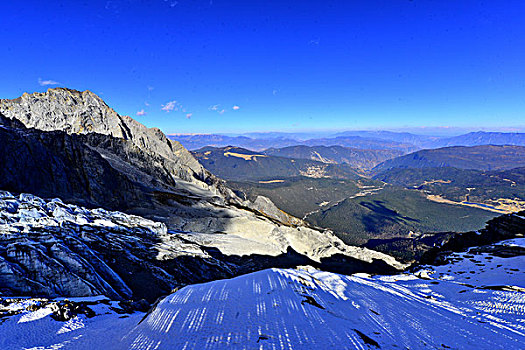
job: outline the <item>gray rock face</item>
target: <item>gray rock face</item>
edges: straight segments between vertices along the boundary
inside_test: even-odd
[[[212,257],[199,247],[168,231],[164,224],[135,216],[98,209],[91,210],[64,203],[58,199],[46,201],[32,195],[22,194],[16,197],[7,192],[0,192],[0,243],[0,293],[8,295],[24,295],[54,297],[59,296],[82,296],[105,295],[116,300],[145,298],[152,299],[181,285],[215,278],[232,276],[233,272],[229,265]]]
[[[341,267],[362,271],[373,271],[377,266],[395,271],[396,261],[387,256],[361,248],[340,246],[341,242],[324,240],[317,231],[304,228],[275,231],[258,239],[253,232],[251,238],[231,235],[211,235],[170,231],[164,224],[132,215],[100,209],[89,209],[64,203],[59,199],[45,200],[27,193],[15,196],[8,192],[0,191],[0,295],[23,295],[49,297],[66,296],[70,297],[104,295],[115,300],[146,299],[150,301],[183,285],[225,278],[274,266],[288,267],[300,264],[323,264],[323,260],[338,254],[351,260],[329,260],[327,267],[336,263]],[[304,250],[310,252],[305,255],[298,254]],[[266,229],[272,228],[271,223],[267,223]]]
[[[159,167],[163,167],[175,178],[193,183],[205,189],[220,192],[227,197],[231,194],[226,187],[222,185],[220,181],[202,167],[196,159],[178,142],[169,140],[158,128],[148,128],[127,116],[120,116],[95,94],[89,91],[82,92],[63,88],[50,89],[45,93],[25,94],[15,100],[0,99],[0,112],[9,118],[18,120],[28,128],[33,128],[43,131],[62,131],[68,134],[80,134],[84,135],[95,134],[110,136],[110,139],[121,139],[129,141],[134,147],[134,152],[145,152],[153,158]],[[92,146],[97,148],[100,138],[92,141]]]
[[[28,192],[47,197],[60,196],[66,200],[92,206],[101,205],[113,208],[127,208],[129,204],[141,200],[146,204],[148,200],[140,191],[134,190],[137,186],[128,177],[112,167],[101,154],[90,147],[77,135],[69,135],[62,132],[43,132],[33,129],[27,129],[14,120],[7,119],[0,114],[0,188],[18,192]]]

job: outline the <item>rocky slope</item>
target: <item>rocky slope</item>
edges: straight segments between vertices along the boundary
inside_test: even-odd
[[[202,167],[188,151],[177,142],[169,140],[158,128],[148,128],[127,116],[122,116],[117,113],[95,94],[89,91],[82,92],[63,88],[55,88],[43,93],[24,94],[20,97],[12,100],[0,99],[0,112],[9,118],[18,120],[28,128],[32,128],[43,131],[62,131],[68,134],[94,135],[105,135],[110,137],[103,140],[123,140],[130,141],[126,154],[129,158],[136,152],[145,151],[153,159],[155,168],[164,168],[174,177],[192,183],[209,190],[227,190],[220,186],[220,181]],[[103,139],[99,138],[92,141],[90,145],[98,150],[108,148],[108,144],[99,144]]]
[[[170,228],[190,231],[219,232],[237,231],[249,227],[249,220],[258,220],[257,215],[288,225],[301,224],[300,220],[284,214],[268,201],[262,200],[255,202],[245,201],[238,197],[219,179],[203,168],[191,154],[177,142],[168,140],[159,129],[149,129],[128,117],[120,116],[93,93],[57,88],[44,93],[25,94],[21,97],[13,100],[0,100],[0,126],[3,126],[0,143],[3,164],[10,164],[2,170],[5,176],[0,180],[0,188],[17,192],[28,192],[47,197],[57,196],[71,202],[94,207],[99,206],[115,210],[123,210],[164,221]],[[13,157],[14,151],[22,154],[18,157]]]
[[[206,234],[171,231],[162,223],[127,214],[99,209],[90,210],[79,206],[63,203],[60,199],[45,200],[27,193],[16,196],[2,190],[0,194],[0,295],[55,296],[84,296],[105,295],[115,300],[140,299],[144,298],[150,301],[180,286],[232,276],[274,266],[288,267],[306,263],[330,270],[350,272],[362,271],[377,272],[384,271],[393,272],[402,266],[386,255],[362,248],[348,247],[334,237],[322,235],[316,231],[304,228],[271,231],[268,235],[261,234],[266,228],[262,222],[252,221],[253,230],[247,233],[241,232],[237,235]]]

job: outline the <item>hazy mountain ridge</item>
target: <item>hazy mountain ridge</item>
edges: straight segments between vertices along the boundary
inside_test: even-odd
[[[362,170],[368,170],[381,163],[386,160],[394,158],[403,155],[404,151],[396,150],[384,149],[375,150],[351,148],[339,146],[310,146],[301,145],[297,146],[292,146],[281,148],[271,148],[263,151],[264,154],[290,158],[307,159],[328,163],[347,164],[352,167]]]
[[[506,145],[525,146],[525,133],[507,132],[493,132],[480,131],[476,132],[473,132],[453,137],[441,139],[429,144],[434,148],[453,146],[467,146],[490,145]]]
[[[405,132],[383,131],[384,130],[370,131],[346,131],[335,133],[326,132],[296,133],[277,132],[273,133],[248,133],[236,136],[216,134],[172,134],[167,137],[180,142],[187,148],[193,150],[208,146],[218,147],[233,146],[259,151],[271,148],[280,148],[303,145],[312,146],[338,146],[362,149],[386,149],[399,150],[405,153],[413,152],[422,149],[429,149],[456,146],[503,145],[510,145],[525,146],[525,133],[499,132],[488,132],[484,131],[472,132],[452,137],[423,135]]]
[[[227,180],[243,180],[280,181],[284,179],[299,176],[303,176],[317,178],[330,178],[353,179],[360,178],[355,169],[344,164],[340,165],[305,159],[298,159],[269,155],[237,147],[228,147],[219,148],[211,147],[206,147],[193,152],[195,156],[203,166],[211,172]]]
[[[525,166],[525,147],[518,146],[481,145],[469,147],[461,146],[457,146],[434,149],[423,150],[408,154],[394,159],[388,160],[377,166],[372,170],[377,174],[390,169],[399,168],[422,168],[453,167],[463,169],[490,170],[502,170],[515,168]]]
[[[194,150],[208,146],[217,147],[235,146],[236,147],[246,148],[255,151],[262,151],[269,148],[278,148],[301,145],[312,146],[338,146],[361,149],[370,149],[379,150],[388,149],[399,150],[406,153],[416,150],[420,148],[411,144],[388,140],[358,136],[344,136],[317,138],[302,140],[283,137],[254,138],[243,136],[228,136],[212,134],[192,134],[188,135],[180,134],[170,134],[168,137],[179,142],[190,150]],[[265,136],[262,132],[261,136]]]

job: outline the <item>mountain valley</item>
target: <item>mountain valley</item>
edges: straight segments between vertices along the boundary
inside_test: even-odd
[[[190,152],[155,128],[148,128],[129,117],[119,115],[93,92],[59,88],[0,101],[0,342],[2,348],[62,348],[89,349],[103,346],[109,349],[261,347],[266,348],[307,348],[348,343],[357,348],[392,348],[395,343],[410,347],[473,347],[475,343],[464,331],[475,332],[488,348],[504,343],[509,348],[519,348],[525,336],[521,323],[524,285],[519,273],[523,268],[523,182],[522,147],[518,146],[477,146],[418,151],[409,141],[422,145],[435,139],[385,133],[374,139],[372,134],[347,135],[309,140],[282,148],[266,148],[258,151],[234,146],[216,147],[210,145]],[[431,326],[451,324],[455,326],[447,331]],[[402,335],[419,329],[417,338]]]

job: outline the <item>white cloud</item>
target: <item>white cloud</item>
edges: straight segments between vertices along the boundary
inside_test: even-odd
[[[161,109],[165,111],[166,112],[170,112],[178,109],[177,105],[177,101],[170,101],[164,105],[163,104]]]
[[[137,117],[138,116],[145,116],[147,113],[143,110],[145,109],[142,109],[136,112]]]
[[[148,91],[153,91],[154,89],[154,87],[152,86],[147,86]]]
[[[231,108],[234,110],[239,110],[240,108],[240,106],[236,105],[235,105]]]
[[[55,85],[59,85],[62,84],[58,82],[53,80],[42,80],[40,77],[38,80],[39,85],[44,86]]]
[[[146,100],[144,103],[145,106],[149,107],[150,105]]]

